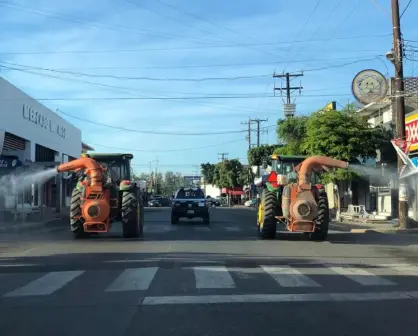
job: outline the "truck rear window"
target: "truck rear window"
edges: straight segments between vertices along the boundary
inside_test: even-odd
[[[204,194],[202,190],[179,190],[176,196],[176,198],[181,199],[190,199],[205,198]]]

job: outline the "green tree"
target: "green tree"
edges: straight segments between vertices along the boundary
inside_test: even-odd
[[[305,155],[306,151],[303,149],[302,145],[306,137],[306,133],[307,123],[310,118],[306,116],[301,116],[299,117],[295,117],[283,119],[278,120],[277,125],[276,132],[278,140],[278,143],[282,145],[274,150],[274,154],[289,155]]]
[[[380,128],[373,128],[368,122],[367,118],[360,115],[349,107],[339,111],[328,111],[324,113],[318,112],[312,114],[307,121],[306,126],[306,136],[300,145],[303,152],[309,155],[322,155],[359,164],[362,160],[376,157],[376,150],[380,148],[387,140],[387,132]],[[337,169],[322,175],[325,182],[333,180],[352,179],[359,175],[353,171]]]
[[[201,164],[201,173],[203,176],[206,184],[214,184],[215,165],[210,163],[205,163]]]
[[[271,156],[274,152],[274,151],[279,148],[283,146],[281,145],[263,145],[255,147],[254,147],[249,150],[248,149],[247,155],[248,161],[250,166],[258,166],[262,165],[263,159],[266,159],[268,164],[269,163],[271,162]]]
[[[229,188],[238,187],[236,186],[241,186],[248,183],[248,176],[246,170],[243,166],[238,159],[233,159],[231,160],[226,160],[215,165],[213,183],[220,188],[224,187]]]
[[[183,185],[183,177],[180,173],[176,173],[171,171],[167,171],[164,175],[164,180],[162,186],[162,190],[163,194],[168,195],[172,195],[179,187]]]

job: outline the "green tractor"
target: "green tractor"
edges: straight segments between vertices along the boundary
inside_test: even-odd
[[[109,232],[113,222],[121,222],[124,238],[134,238],[142,236],[144,221],[144,206],[140,189],[133,180],[131,169],[132,154],[112,153],[90,153],[81,155],[81,159],[62,164],[58,169],[62,171],[74,171],[67,179],[72,179],[75,184],[71,195],[70,228],[75,238],[85,237],[92,233],[104,233]],[[94,177],[91,172],[95,170],[83,165],[83,159],[91,159],[95,161],[94,165],[100,166],[100,191],[94,190],[93,183]]]
[[[283,193],[287,185],[297,182],[298,175],[293,169],[309,157],[305,156],[280,155],[271,155],[271,172],[263,175],[255,180],[255,184],[258,190],[259,197],[257,211],[257,225],[259,238],[264,239],[273,239],[276,237],[277,223],[283,224],[287,230],[292,232],[300,230],[294,228],[289,220],[288,214],[283,214],[282,203]],[[319,197],[326,197],[324,187],[319,182],[319,175],[316,171],[311,174],[311,185],[320,193]],[[325,211],[327,216],[326,222],[329,218],[328,209],[328,200],[322,202],[326,208]],[[290,188],[286,196],[290,201]],[[325,238],[327,234],[322,234],[321,238]],[[267,164],[263,164],[263,168],[267,168]],[[327,226],[324,232],[328,231]]]

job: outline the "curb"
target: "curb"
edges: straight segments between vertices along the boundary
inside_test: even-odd
[[[65,221],[65,217],[57,217],[55,218],[49,219],[44,221],[36,222],[23,222],[16,224],[8,226],[0,226],[0,232],[2,233],[13,232],[17,230],[30,230],[35,228],[44,227],[51,227],[51,224],[55,222],[60,222]]]
[[[393,234],[418,234],[418,229],[414,228],[415,229],[403,229],[399,228],[383,229],[371,229],[367,228],[369,229],[351,229],[350,232],[353,233],[374,233]]]

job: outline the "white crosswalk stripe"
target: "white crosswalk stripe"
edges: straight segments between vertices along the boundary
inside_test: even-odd
[[[340,274],[364,286],[382,286],[395,285],[395,283],[389,280],[369,272],[363,269],[351,267],[329,267],[329,269],[336,273]]]
[[[233,280],[226,267],[220,266],[212,267],[208,266],[206,267],[195,267],[193,268],[195,276],[196,284],[196,288],[234,288],[235,286],[234,280]]]
[[[106,292],[135,291],[136,290],[147,290],[150,286],[158,270],[158,267],[146,267],[142,268],[133,268],[124,270],[122,274],[106,289]]]
[[[6,297],[36,296],[41,295],[47,295],[51,294],[55,292],[66,285],[77,277],[84,273],[84,271],[64,271],[62,272],[52,272],[45,275],[40,278],[29,283],[25,286],[15,289],[15,290],[4,295]]]
[[[284,288],[312,288],[316,287],[322,290],[333,287],[333,283],[338,283],[337,276],[343,277],[351,281],[358,286],[400,286],[407,281],[412,281],[408,277],[418,277],[418,266],[404,264],[370,265],[358,268],[348,264],[327,264],[323,262],[307,268],[301,265],[262,265],[251,268],[240,268],[240,272],[236,272],[237,267],[213,266],[191,266],[177,269],[179,278],[183,282],[178,284],[179,290],[184,286],[184,281],[189,277],[190,281],[186,287],[191,290],[212,289],[239,289],[243,282],[254,281],[266,281],[268,275],[273,281],[269,284]],[[52,295],[74,281],[83,286],[84,277],[79,277],[86,272],[90,273],[95,271],[74,270],[74,271],[51,272],[41,275],[33,281],[32,273],[16,273],[0,274],[0,291],[2,296],[10,298],[17,297],[40,296]],[[156,267],[136,267],[114,271],[114,276],[102,284],[105,293],[118,292],[158,290],[159,286],[167,283],[163,277],[167,270]],[[26,283],[11,279],[24,274],[25,279],[32,279]],[[7,290],[2,291],[2,284],[6,284]],[[246,272],[248,276],[243,277],[241,273]],[[171,289],[176,288],[175,280],[173,277],[174,285]],[[15,288],[9,287],[16,281]],[[128,260],[125,262],[133,262],[136,260]],[[332,276],[332,281],[328,278]],[[164,292],[165,288],[160,288]],[[183,290],[180,294],[184,294]]]
[[[263,270],[271,276],[280,286],[285,287],[319,287],[322,286],[310,278],[304,275],[299,271],[295,269],[288,266],[260,266]]]
[[[380,266],[387,267],[393,269],[398,272],[404,274],[402,275],[411,276],[418,276],[418,266],[414,266],[409,264],[401,263],[399,264],[388,264],[382,265]]]

